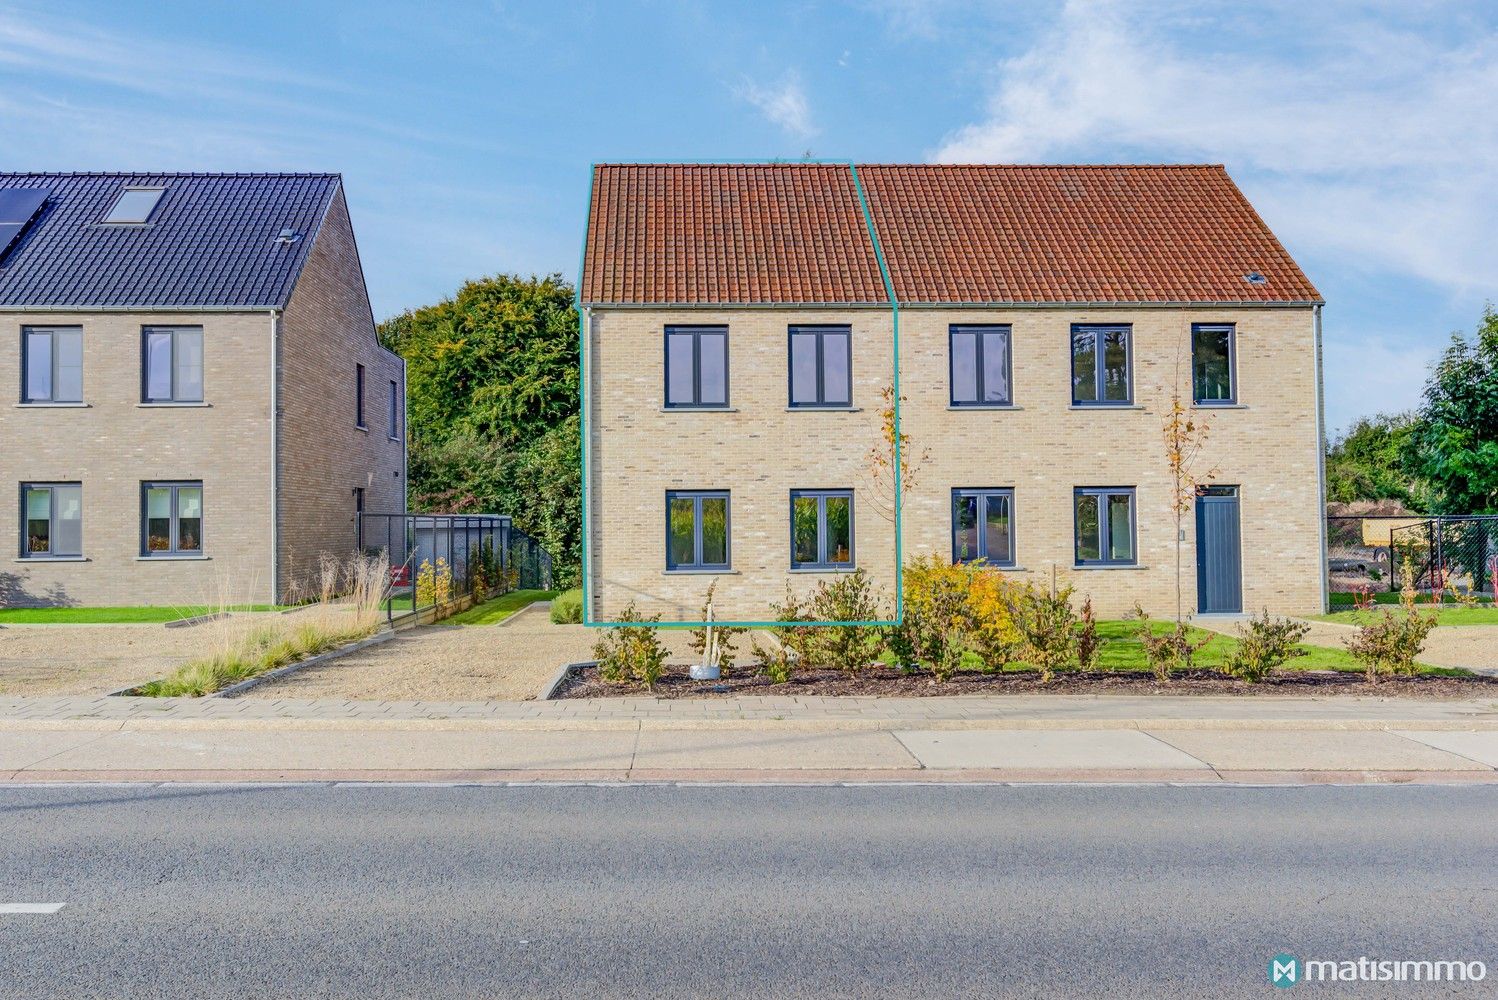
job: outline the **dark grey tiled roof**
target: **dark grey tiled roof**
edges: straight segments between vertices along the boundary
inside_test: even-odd
[[[140,308],[159,307],[281,307],[286,304],[325,211],[341,183],[337,174],[204,174],[0,173],[0,188],[45,188],[50,194],[39,215],[0,261],[0,310],[9,307]],[[148,224],[139,227],[100,224],[125,186],[159,186],[167,189]],[[289,246],[276,241],[282,229],[295,229],[303,238]]]

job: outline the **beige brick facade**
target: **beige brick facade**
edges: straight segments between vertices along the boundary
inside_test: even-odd
[[[271,312],[0,312],[0,335],[17,373],[22,330],[29,326],[71,326],[83,329],[83,405],[21,405],[18,382],[0,412],[0,478],[8,492],[9,552],[0,571],[0,605],[184,605],[235,601],[269,602],[288,597],[299,574],[323,550],[343,556],[355,548],[352,487],[367,487],[367,510],[404,509],[404,379],[402,362],[377,345],[342,193],[335,198],[279,327]],[[141,336],[147,325],[196,326],[203,330],[203,403],[194,405],[141,404]],[[81,483],[83,503],[83,559],[75,561],[21,559],[20,487],[31,482]],[[142,484],[147,481],[202,481],[204,502],[203,554],[194,560],[141,557]],[[280,339],[280,524],[272,524],[272,343]],[[354,364],[366,364],[366,431],[354,430]],[[386,400],[391,379],[399,382],[402,414],[395,441],[388,436]],[[272,534],[281,537],[280,594],[274,593]]]
[[[904,556],[951,552],[953,488],[1013,488],[1017,576],[1048,584],[1052,577],[1092,597],[1100,615],[1119,616],[1138,601],[1154,613],[1174,612],[1176,546],[1162,431],[1174,381],[1189,403],[1190,331],[1192,323],[1236,324],[1237,406],[1191,410],[1212,427],[1199,469],[1215,471],[1213,482],[1240,488],[1243,610],[1309,614],[1321,608],[1320,492],[1314,316],[1310,307],[1140,308],[974,310],[905,308],[900,315],[902,423],[915,451],[930,453],[906,499],[903,516]],[[789,581],[802,591],[824,576],[789,573],[789,491],[796,488],[854,488],[856,559],[892,599],[895,582],[894,531],[872,502],[867,457],[879,441],[880,389],[891,381],[891,315],[885,309],[672,310],[666,308],[594,310],[589,322],[589,496],[588,571],[593,617],[608,621],[629,602],[670,619],[692,619],[709,580],[717,578],[719,615],[763,621]],[[853,329],[854,412],[787,411],[787,326],[796,323],[848,323]],[[663,327],[675,323],[729,326],[730,412],[664,411]],[[718,577],[665,572],[665,492],[672,489],[730,489],[732,572]],[[948,326],[957,323],[1010,324],[1013,333],[1013,409],[949,408]],[[1131,324],[1133,407],[1072,408],[1069,327],[1082,322]],[[1073,489],[1088,486],[1124,486],[1136,489],[1137,567],[1082,570],[1074,566]],[[1181,582],[1186,609],[1196,609],[1194,517],[1185,516]]]

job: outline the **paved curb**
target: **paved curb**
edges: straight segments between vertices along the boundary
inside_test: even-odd
[[[233,698],[247,690],[269,681],[281,678],[305,668],[325,663],[362,650],[369,647],[387,642],[395,638],[397,634],[394,630],[385,630],[367,638],[250,678],[205,696],[211,698]]]
[[[190,627],[230,617],[230,612],[222,611],[164,622],[164,627],[170,629]]]
[[[1244,771],[1117,769],[885,769],[766,770],[686,769],[579,770],[456,769],[410,770],[121,770],[0,772],[0,787],[111,783],[176,784],[395,784],[400,783],[498,785],[712,785],[735,784],[780,785],[1053,784],[1095,784],[1245,786],[1453,784],[1498,785],[1498,771],[1374,771],[1366,770]]]
[[[541,688],[537,695],[536,700],[541,701],[549,701],[556,700],[555,695],[571,675],[589,666],[596,666],[598,661],[581,661],[562,665]]]
[[[461,718],[197,718],[164,716],[152,718],[0,719],[0,732],[85,731],[185,732],[202,731],[291,732],[611,732],[654,731],[779,732],[994,731],[1088,732],[1134,730],[1153,731],[1285,732],[1370,732],[1389,731],[1498,732],[1498,719],[1115,719],[1040,719],[1036,718],[950,719],[894,718],[874,719],[805,718],[801,719],[745,718],[533,718],[511,719]]]

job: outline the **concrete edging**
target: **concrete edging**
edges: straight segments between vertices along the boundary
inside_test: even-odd
[[[397,633],[392,630],[384,630],[364,639],[314,656],[250,678],[205,696],[209,698],[232,698],[247,690],[267,681],[280,678],[310,666],[318,665],[364,649],[394,639]]]
[[[597,666],[598,660],[589,660],[563,664],[542,687],[538,693],[536,700],[541,701],[547,701],[556,700],[555,695],[565,682],[574,674],[587,667]]]

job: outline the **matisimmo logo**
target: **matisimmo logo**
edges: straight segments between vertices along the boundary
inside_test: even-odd
[[[1268,964],[1269,983],[1278,988],[1288,988],[1302,982],[1481,982],[1487,977],[1486,963],[1476,961],[1375,959],[1364,956],[1354,960],[1300,960],[1291,955],[1282,953],[1273,957]]]

